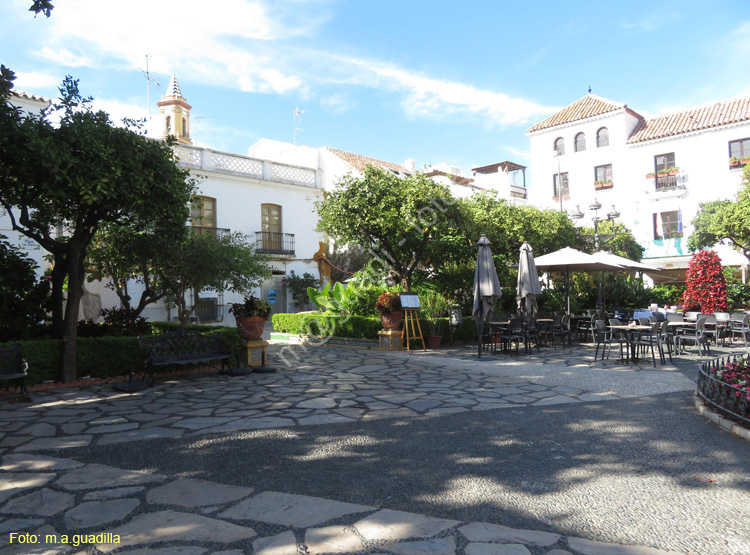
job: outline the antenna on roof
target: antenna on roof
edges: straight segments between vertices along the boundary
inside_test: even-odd
[[[590,84],[588,88],[588,93],[591,94],[592,90]]]
[[[198,127],[199,120],[204,119],[216,119],[212,116],[199,116],[190,114],[190,118],[194,121],[193,132],[193,140],[196,146],[198,145],[197,137]]]
[[[146,67],[145,72],[143,69],[139,68],[142,72],[146,78],[147,84],[147,91],[148,113],[148,127],[149,135],[153,134],[151,126],[152,122],[151,110],[150,93],[150,83],[153,82],[157,87],[161,85],[157,80],[152,77],[149,71],[149,60],[150,54],[146,54]]]
[[[297,143],[297,131],[302,131],[302,129],[297,127],[299,126],[301,121],[300,115],[306,112],[297,108],[294,110],[293,129],[294,144],[296,147]]]

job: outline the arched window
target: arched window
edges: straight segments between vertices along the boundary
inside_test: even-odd
[[[597,132],[597,147],[604,147],[609,145],[609,138],[608,131],[606,127],[601,127]]]
[[[586,147],[585,134],[581,132],[575,136],[574,143],[574,148],[575,152],[585,151]]]
[[[188,131],[187,120],[184,116],[182,119],[182,135],[183,137],[187,137],[188,135]]]
[[[167,115],[165,121],[165,125],[166,135],[170,135],[172,130],[171,125],[171,116]]]
[[[564,155],[565,153],[564,142],[563,138],[559,137],[561,138],[556,139],[554,143],[554,149],[558,154],[559,155]]]

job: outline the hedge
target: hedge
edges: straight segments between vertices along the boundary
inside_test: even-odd
[[[100,337],[98,338],[78,338],[76,378],[80,379],[86,376],[93,378],[104,378],[128,375],[131,371],[142,372],[144,367],[144,357],[136,337]],[[62,356],[62,340],[43,339],[39,340],[20,340],[24,357],[29,365],[27,382],[30,386],[51,380],[55,382],[59,381]],[[189,326],[204,333],[219,332],[226,343],[232,347],[233,356],[230,362],[233,366],[237,366],[237,356],[239,352],[240,338],[236,328],[203,326]],[[159,335],[167,331],[174,331],[180,326],[164,323],[152,323],[152,329]],[[162,367],[163,372],[185,367],[180,365]],[[12,344],[6,343],[0,346]]]
[[[377,332],[384,329],[378,317],[349,316],[344,317],[315,312],[317,313],[301,313],[295,314],[285,313],[273,314],[272,319],[273,327],[276,332],[303,335],[334,335],[340,337],[360,339],[377,339]],[[472,340],[476,338],[476,332],[473,320],[469,317],[464,317],[462,325],[455,330],[453,336],[454,340]],[[444,340],[449,340],[448,318],[440,318],[441,334]],[[420,319],[420,325],[423,333],[427,334],[430,327],[426,320]]]

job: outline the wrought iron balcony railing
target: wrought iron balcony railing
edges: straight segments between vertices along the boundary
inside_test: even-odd
[[[256,234],[256,252],[264,254],[291,255],[295,254],[295,234],[259,231],[254,234]]]
[[[655,191],[664,191],[684,188],[684,186],[678,182],[678,175],[670,175],[668,176],[657,176],[655,183]]]

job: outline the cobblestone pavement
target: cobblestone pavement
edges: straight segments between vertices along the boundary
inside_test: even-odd
[[[500,554],[654,554],[674,551],[597,541],[596,529],[585,525],[575,534],[518,529],[483,521],[447,519],[375,506],[186,477],[76,460],[85,450],[122,447],[135,452],[142,441],[153,450],[173,442],[287,428],[326,432],[338,425],[356,425],[388,419],[445,419],[455,415],[519,409],[532,410],[631,399],[670,393],[687,397],[695,388],[692,359],[673,365],[622,365],[613,360],[593,363],[593,348],[550,349],[528,356],[477,357],[463,346],[436,354],[373,351],[322,347],[292,348],[273,344],[268,351],[280,370],[276,373],[233,377],[215,375],[160,381],[156,387],[137,394],[119,394],[106,385],[35,392],[33,404],[0,403],[0,535],[0,553],[202,553],[279,555],[368,552],[411,555],[419,553]],[[51,534],[91,534],[118,534],[121,543],[111,543],[112,536],[100,536],[84,547],[44,541]],[[39,534],[39,544],[9,542],[11,532]],[[735,541],[738,553],[750,553],[750,542]],[[291,368],[277,362],[282,359],[294,361]]]

